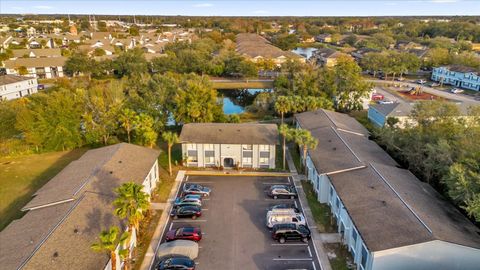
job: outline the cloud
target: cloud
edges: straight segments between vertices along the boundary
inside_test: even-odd
[[[460,1],[458,0],[430,0],[430,2],[435,3],[455,3]]]
[[[33,8],[38,9],[45,10],[49,10],[54,8],[52,6],[42,5],[36,5],[38,6],[33,6]]]
[[[265,14],[270,13],[268,11],[264,10],[256,10],[252,12],[255,14]]]
[[[202,8],[208,7],[212,7],[214,5],[211,3],[201,3],[193,5],[193,7]]]

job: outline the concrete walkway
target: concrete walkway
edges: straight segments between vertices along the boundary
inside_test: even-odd
[[[321,233],[320,235],[324,243],[340,243],[342,242],[341,235],[338,233]]]
[[[166,228],[167,223],[169,216],[170,211],[172,207],[172,203],[174,200],[181,185],[182,181],[185,176],[185,171],[179,171],[176,177],[174,185],[171,190],[167,203],[152,203],[151,206],[152,209],[159,209],[163,210],[162,214],[151,240],[143,261],[139,269],[142,270],[148,270],[152,269],[155,258],[155,255],[160,244],[162,236]]]
[[[326,251],[323,245],[322,235],[319,233],[307,200],[306,196],[304,192],[300,181],[305,179],[305,175],[299,175],[295,167],[293,160],[289,151],[287,149],[286,154],[286,158],[290,172],[292,173],[294,184],[297,188],[298,195],[308,226],[311,230],[311,238],[322,270],[332,270]]]

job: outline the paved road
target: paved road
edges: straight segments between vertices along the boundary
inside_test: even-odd
[[[408,85],[410,87],[416,87],[421,86],[423,91],[427,93],[439,96],[444,98],[458,101],[463,102],[474,102],[480,104],[480,101],[476,100],[472,97],[467,95],[459,94],[454,94],[444,91],[439,90],[426,86],[408,82],[395,82],[395,83],[404,85]],[[392,81],[376,80],[368,80],[366,81],[372,82],[377,85],[378,84],[392,83],[390,82]],[[400,98],[396,97],[392,100],[398,99],[397,100]]]

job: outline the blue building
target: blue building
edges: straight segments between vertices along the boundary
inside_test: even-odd
[[[382,127],[387,124],[388,118],[396,118],[398,121],[397,126],[402,127],[408,122],[409,116],[413,107],[410,103],[402,103],[396,102],[389,104],[373,104],[369,105],[368,114],[368,119],[374,124],[378,127]]]
[[[306,158],[306,169],[307,179],[312,183],[319,202],[328,204],[335,218],[338,232],[342,237],[343,244],[349,249],[358,270],[394,270],[407,269],[411,270],[438,269],[462,270],[477,269],[480,264],[480,230],[429,185],[421,182],[407,170],[403,169],[385,152],[375,143],[368,139],[369,132],[354,119],[347,115],[325,110],[318,110],[295,115],[297,127],[309,130],[319,142],[316,149],[308,151]]]
[[[455,65],[450,66],[438,67],[433,69],[431,79],[440,83],[477,91],[480,91],[480,75],[479,71],[473,68],[463,66]]]

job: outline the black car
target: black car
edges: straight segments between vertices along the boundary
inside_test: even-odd
[[[307,226],[302,225],[290,224],[278,224],[273,226],[272,233],[272,238],[278,241],[283,244],[287,241],[300,241],[307,242],[311,237],[311,233]]]
[[[156,270],[178,269],[193,270],[195,269],[195,262],[189,258],[184,256],[180,256],[174,255],[173,256],[161,259],[156,268]]]
[[[287,198],[294,199],[298,196],[294,186],[288,185],[274,185],[269,188],[268,193],[269,196],[275,199],[280,198]]]
[[[179,206],[181,207],[177,207],[173,208],[171,214],[170,212],[170,216],[176,219],[180,217],[191,217],[192,219],[196,219],[196,218],[201,216],[201,208],[197,206]]]

